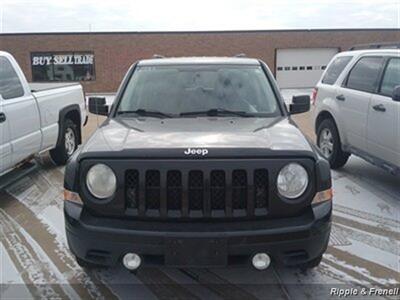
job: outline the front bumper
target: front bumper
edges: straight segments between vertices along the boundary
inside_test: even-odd
[[[328,243],[331,225],[332,202],[328,201],[317,205],[300,216],[282,219],[250,221],[202,222],[155,222],[102,218],[92,216],[78,204],[66,202],[64,208],[67,239],[71,251],[79,258],[84,261],[105,266],[111,266],[119,263],[125,253],[132,252],[139,254],[144,265],[165,265],[177,267],[203,267],[222,266],[249,263],[254,254],[260,252],[267,252],[274,262],[288,266],[302,264],[321,256],[325,251]],[[177,255],[181,259],[171,259],[172,255]]]

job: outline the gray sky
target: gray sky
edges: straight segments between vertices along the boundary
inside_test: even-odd
[[[285,29],[340,28],[400,28],[400,0],[309,0],[232,0],[228,1],[208,0],[187,1],[167,0],[124,1],[116,0],[102,1],[68,0],[38,0],[34,1],[18,0],[0,0],[0,32],[16,32],[93,31],[162,31],[219,30]]]

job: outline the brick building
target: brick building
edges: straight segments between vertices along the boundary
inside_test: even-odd
[[[232,56],[239,53],[244,53],[249,57],[256,57],[265,61],[276,76],[281,87],[295,88],[312,85],[325,68],[330,59],[336,52],[346,50],[356,44],[395,42],[400,42],[400,29],[336,29],[334,30],[284,30],[250,31],[200,32],[129,32],[83,33],[40,33],[18,34],[0,34],[0,50],[9,52],[15,56],[27,77],[31,81],[81,81],[87,92],[115,92],[122,78],[130,65],[138,59],[149,58],[156,54],[167,56]]]

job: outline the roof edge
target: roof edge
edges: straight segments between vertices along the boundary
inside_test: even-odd
[[[281,29],[259,30],[226,30],[204,31],[103,31],[91,32],[87,31],[67,32],[20,32],[0,33],[0,36],[13,36],[36,35],[108,35],[119,34],[134,35],[157,34],[214,34],[257,33],[263,33],[286,32],[334,32],[369,31],[396,31],[400,32],[399,28],[333,28],[331,29],[323,28],[321,29]]]

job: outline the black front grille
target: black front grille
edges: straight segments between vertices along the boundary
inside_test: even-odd
[[[268,194],[268,186],[264,185],[266,184],[264,183],[268,181],[268,174],[266,170],[262,169],[256,169],[254,173],[254,178],[255,200],[255,207],[258,208],[266,208],[267,206]]]
[[[247,204],[247,173],[243,170],[234,170],[232,176],[232,205],[233,209],[245,209]]]
[[[152,211],[151,216],[167,217],[212,217],[216,216],[225,217],[254,216],[254,210],[258,211],[257,215],[267,214],[268,204],[268,171],[264,169],[247,170],[242,168],[233,170],[213,170],[209,171],[199,170],[168,170],[164,171],[156,170],[127,170],[125,176],[125,193],[127,209],[135,209],[140,216]]]
[[[189,172],[188,189],[188,198],[190,199],[189,204],[189,209],[192,210],[203,210],[204,188],[204,186],[203,171],[194,170]]]
[[[180,172],[178,171],[168,171],[167,176],[167,206],[168,210],[178,210],[181,208],[182,202],[182,177]]]
[[[160,182],[161,184],[160,177],[160,172],[156,170],[150,170],[146,172],[146,183],[145,187],[146,205],[146,209],[158,209],[160,206],[160,195],[161,197],[160,189],[161,187]]]
[[[125,173],[126,190],[126,201],[127,207],[132,208],[138,208],[139,190],[139,172],[136,170],[130,170]]]
[[[226,187],[225,172],[220,170],[216,170],[211,172],[210,181],[210,188],[211,194],[210,192],[211,202],[211,209],[214,210],[221,210],[225,208],[225,195]]]

